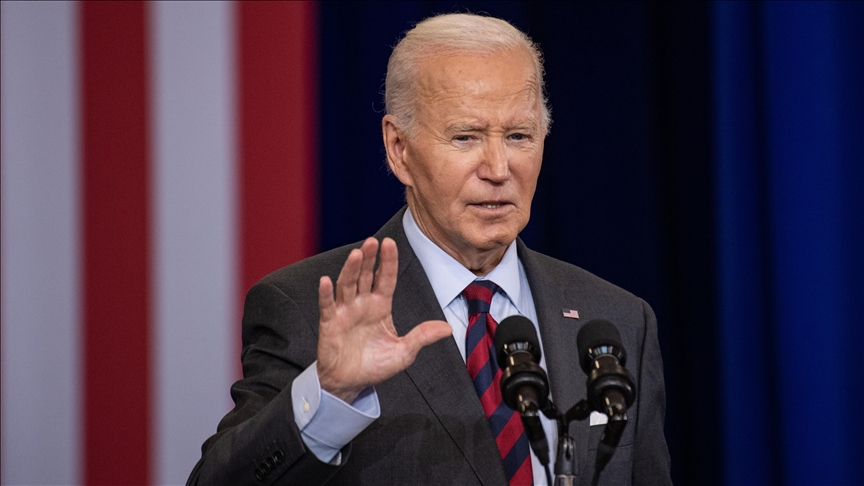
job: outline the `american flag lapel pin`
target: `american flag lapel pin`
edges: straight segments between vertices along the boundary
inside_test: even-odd
[[[579,315],[577,310],[573,309],[563,309],[562,311],[563,317],[567,318],[578,319],[579,319]]]

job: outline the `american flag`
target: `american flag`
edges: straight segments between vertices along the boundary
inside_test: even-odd
[[[579,319],[579,315],[577,310],[571,309],[562,309],[563,317],[568,318]]]
[[[200,446],[231,406],[228,386],[239,377],[240,311],[244,290],[269,271],[311,254],[317,248],[316,207],[316,5],[303,2],[3,2],[2,7],[2,288],[2,484],[183,484],[200,455]]]

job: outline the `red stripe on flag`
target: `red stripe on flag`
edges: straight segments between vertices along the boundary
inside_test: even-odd
[[[238,2],[239,56],[238,106],[240,125],[240,186],[241,225],[240,238],[241,284],[243,293],[259,279],[278,268],[311,255],[317,250],[317,65],[317,7],[312,2]]]
[[[148,484],[150,451],[149,315],[148,168],[148,113],[145,8],[142,2],[84,2],[81,7],[81,23],[83,222],[83,290],[85,373],[84,435],[85,479],[88,484]]]

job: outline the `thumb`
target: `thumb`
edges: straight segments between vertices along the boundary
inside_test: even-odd
[[[411,357],[412,362],[417,353],[424,347],[451,335],[453,330],[450,325],[444,321],[427,321],[418,325],[402,338],[405,345]]]

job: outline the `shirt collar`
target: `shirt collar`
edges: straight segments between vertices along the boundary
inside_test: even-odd
[[[428,278],[442,309],[448,306],[455,298],[459,297],[463,289],[478,278],[469,270],[448,254],[432,241],[421,231],[409,208],[403,216],[403,227],[408,241],[421,264]],[[492,281],[500,287],[515,306],[519,307],[521,295],[521,287],[516,243],[515,239],[508,247],[499,263],[484,279]]]

